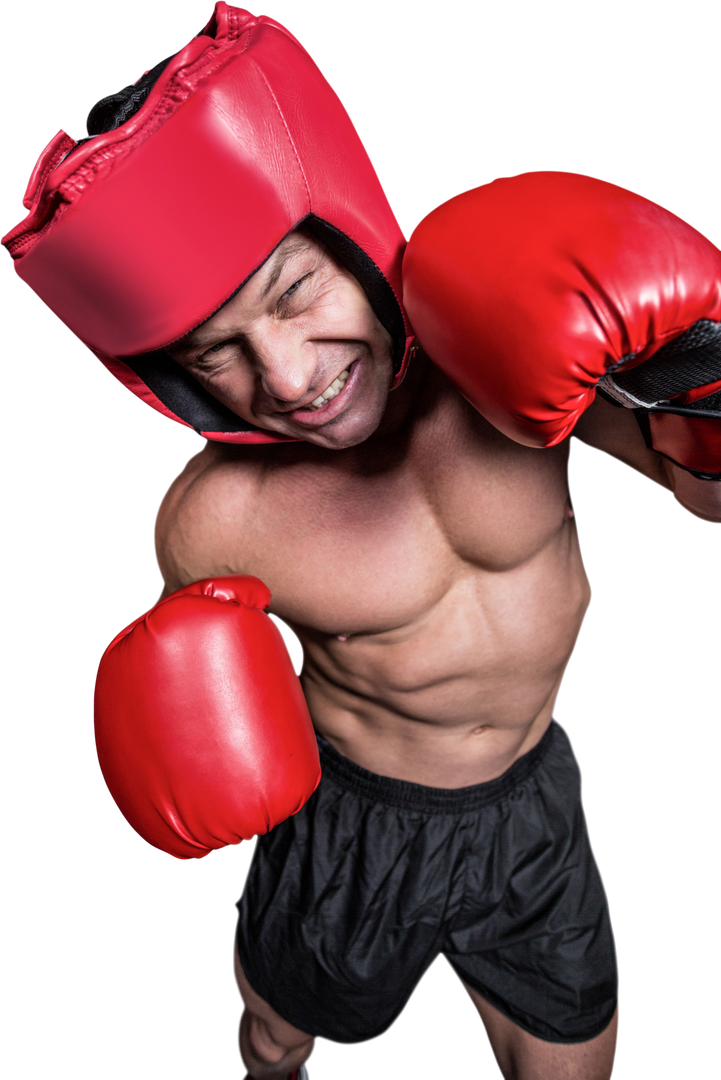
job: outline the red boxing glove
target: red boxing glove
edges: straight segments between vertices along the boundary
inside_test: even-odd
[[[146,841],[180,858],[203,857],[213,849],[266,832],[301,808],[320,782],[320,768],[316,740],[304,696],[279,631],[265,612],[271,596],[264,583],[251,576],[230,576],[196,582],[168,596],[114,639],[101,660],[96,684],[95,725],[99,762],[110,792],[127,820]]]
[[[614,403],[634,408],[648,446],[703,479],[721,479],[721,252],[694,229],[657,205],[614,185],[570,173],[532,173],[499,180],[456,197],[429,214],[412,234],[404,260],[404,302],[418,338],[429,355],[486,418],[509,437],[531,446],[551,446],[566,438],[598,389]]]

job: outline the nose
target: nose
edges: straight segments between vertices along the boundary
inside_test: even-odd
[[[317,355],[313,344],[297,333],[295,328],[281,324],[257,334],[251,343],[258,380],[264,394],[280,403],[292,404],[301,400],[309,391],[317,366]]]

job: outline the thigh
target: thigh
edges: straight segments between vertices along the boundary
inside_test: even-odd
[[[617,1032],[617,1011],[605,1030],[590,1040],[574,1043],[555,1043],[539,1039],[521,1028],[489,1003],[474,989],[464,984],[481,1017],[503,1076],[508,1080],[609,1080],[612,1072]]]
[[[242,968],[236,947],[234,955],[234,965],[236,981],[244,1004],[249,1013],[260,1020],[266,1028],[273,1042],[279,1046],[290,1048],[306,1044],[312,1039],[309,1034],[295,1027],[278,1014],[267,1001],[260,997],[250,984]]]

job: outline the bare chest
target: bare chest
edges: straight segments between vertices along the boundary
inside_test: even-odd
[[[324,451],[302,446],[265,447],[223,456],[189,489],[169,530],[177,579],[192,580],[220,572],[251,573],[266,581],[273,595],[273,610],[286,620],[322,634],[379,634],[419,623],[458,584],[470,578],[480,580],[522,566],[545,548],[562,527],[568,511],[564,451],[536,451],[511,443],[487,424],[453,391],[399,434],[344,451]]]

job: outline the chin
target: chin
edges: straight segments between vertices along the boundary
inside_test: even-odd
[[[359,418],[349,422],[336,424],[331,422],[321,428],[308,430],[298,430],[293,434],[303,441],[331,449],[346,449],[363,443],[376,431],[382,418],[382,412],[376,416]]]
[[[376,399],[355,407],[322,425],[317,427],[306,427],[300,423],[288,424],[273,424],[267,421],[264,426],[260,418],[254,420],[255,423],[296,439],[330,449],[346,449],[363,443],[376,431],[383,417],[387,401],[387,393],[378,395]]]

